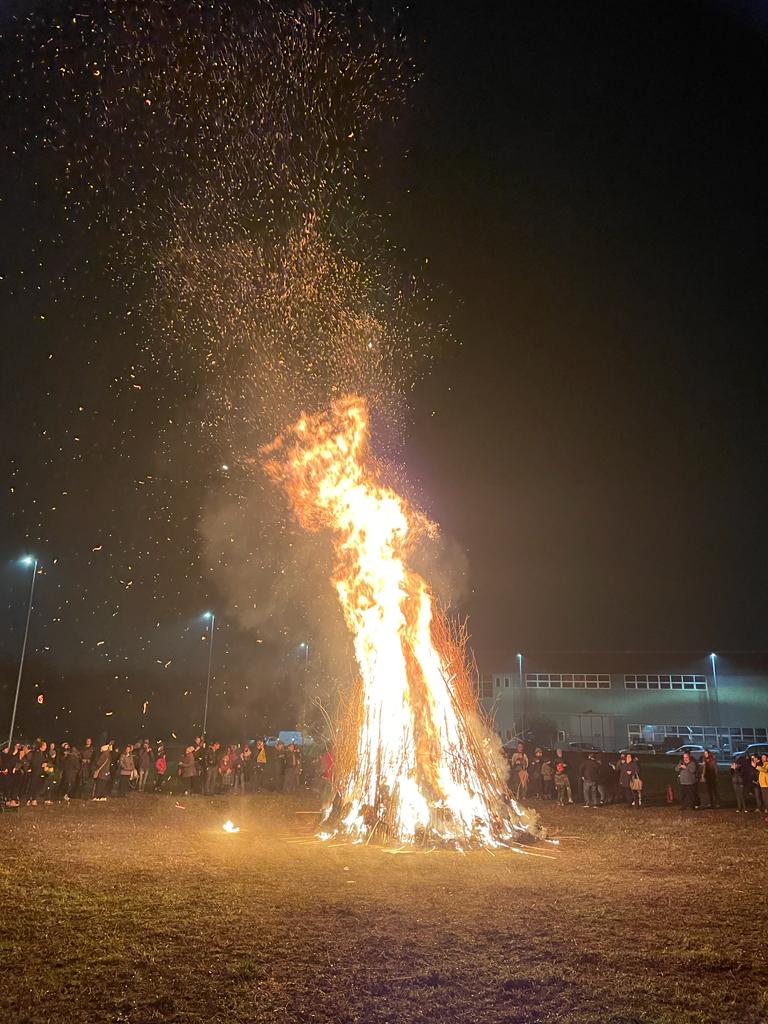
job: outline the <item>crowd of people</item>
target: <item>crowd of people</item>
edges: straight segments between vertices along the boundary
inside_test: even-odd
[[[623,753],[614,758],[607,754],[590,751],[583,755],[557,748],[553,753],[536,746],[532,756],[528,755],[524,744],[520,741],[510,759],[510,788],[518,800],[555,800],[562,805],[582,800],[585,808],[617,803],[638,807],[642,806],[644,784],[638,758],[631,753]],[[695,810],[701,807],[719,808],[721,804],[720,779],[717,758],[706,748],[699,760],[690,752],[683,753],[676,767],[680,803],[683,809]],[[749,757],[741,756],[730,764],[730,780],[738,814],[751,810],[768,814],[768,754]],[[667,802],[674,802],[674,790],[670,782],[666,788]]]
[[[308,757],[297,744],[279,742],[269,748],[263,739],[226,746],[197,737],[173,762],[163,741],[153,744],[147,739],[122,746],[113,741],[96,746],[88,737],[79,748],[65,741],[59,745],[38,738],[34,743],[3,744],[0,748],[0,801],[7,807],[77,799],[105,801],[111,796],[124,797],[132,790],[143,792],[214,795],[265,791],[295,792],[301,787],[323,788],[331,786],[333,759],[329,750]]]
[[[37,739],[34,743],[3,744],[0,748],[0,802],[6,807],[79,799],[106,801],[110,796],[125,797],[130,791],[204,795],[257,793],[265,790],[290,793],[306,787],[329,793],[333,775],[333,756],[330,750],[307,752],[295,743],[267,745],[263,739],[225,746],[199,736],[172,760],[163,741],[152,744],[148,739],[121,746],[113,741],[95,746],[90,737],[79,747]],[[509,788],[519,801],[553,800],[563,805],[579,802],[590,808],[623,802],[628,807],[642,807],[644,782],[639,760],[631,752],[613,756],[594,751],[581,754],[559,748],[551,752],[537,746],[530,757],[521,741],[509,759]],[[685,751],[675,768],[680,806],[687,810],[721,806],[719,766],[713,753],[705,749],[700,759]],[[730,764],[730,778],[737,814],[753,810],[768,815],[768,753],[758,757],[740,757]],[[675,801],[672,783],[666,786],[667,802]]]

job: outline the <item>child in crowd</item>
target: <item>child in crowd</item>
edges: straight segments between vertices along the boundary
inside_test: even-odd
[[[570,780],[568,775],[566,762],[562,761],[558,761],[555,768],[554,783],[558,801],[560,805],[573,802]]]

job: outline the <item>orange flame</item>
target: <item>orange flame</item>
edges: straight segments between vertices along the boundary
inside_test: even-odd
[[[360,675],[359,703],[350,705],[354,736],[347,765],[339,760],[338,797],[326,817],[322,835],[345,835],[362,842],[380,828],[381,838],[392,841],[430,840],[495,845],[532,838],[535,824],[512,800],[489,747],[493,742],[478,713],[463,655],[437,611],[427,581],[408,567],[408,559],[422,531],[434,528],[400,496],[380,482],[369,449],[367,404],[361,397],[348,396],[334,403],[329,414],[304,415],[281,437],[261,451],[267,473],[287,491],[300,524],[310,530],[329,530],[337,558],[332,580],[352,637]]]

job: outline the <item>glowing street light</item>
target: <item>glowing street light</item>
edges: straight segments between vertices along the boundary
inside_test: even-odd
[[[308,664],[309,656],[309,643],[304,641],[299,643],[299,649],[304,652],[304,659]]]
[[[215,628],[215,614],[210,611],[206,611],[202,617],[208,621],[208,631],[209,653],[204,711],[203,728],[203,739],[207,739],[207,720],[209,701],[209,694],[211,675],[213,643],[213,636]]]
[[[16,689],[8,740],[10,749],[12,742],[24,665],[33,601],[35,584],[38,566],[38,558],[31,556],[26,556],[19,560],[26,567],[32,566],[32,573],[28,606],[27,614]]]

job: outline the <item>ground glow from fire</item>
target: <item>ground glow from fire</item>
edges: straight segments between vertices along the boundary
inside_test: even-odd
[[[397,842],[440,842],[464,848],[469,845],[499,846],[528,841],[538,832],[532,815],[512,800],[494,750],[498,742],[479,717],[461,636],[437,609],[428,583],[407,564],[421,532],[435,528],[399,495],[381,483],[370,451],[367,403],[360,397],[348,396],[335,402],[328,413],[302,417],[281,437],[261,451],[266,470],[286,490],[301,526],[331,534],[336,558],[332,580],[353,640],[361,680],[350,700],[340,734],[335,785],[339,794],[321,826],[320,837]]]

